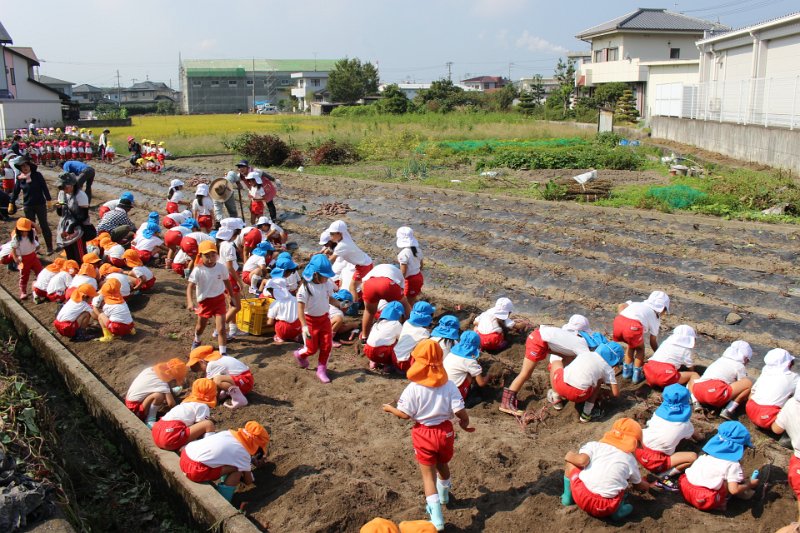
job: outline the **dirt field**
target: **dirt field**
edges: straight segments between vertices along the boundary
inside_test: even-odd
[[[768,347],[781,347],[800,354],[800,339],[795,333],[800,322],[800,267],[797,263],[798,235],[797,227],[723,221],[717,218],[601,208],[577,204],[535,202],[406,186],[279,172],[285,186],[276,204],[301,258],[315,249],[319,234],[331,220],[310,216],[323,202],[346,201],[354,210],[344,216],[357,240],[377,263],[395,261],[394,230],[403,223],[413,226],[426,254],[426,294],[442,313],[455,311],[465,320],[503,294],[512,297],[518,314],[536,323],[563,323],[572,312],[585,314],[596,329],[609,331],[617,302],[644,297],[654,288],[665,290],[672,298],[672,313],[665,318],[663,332],[683,322],[693,325],[702,335],[697,347],[700,357],[714,358],[728,342],[742,337],[755,346],[757,365]],[[410,444],[410,425],[381,412],[380,404],[397,398],[407,381],[366,372],[366,361],[347,346],[334,351],[330,365],[333,384],[322,387],[311,370],[299,370],[290,354],[295,345],[273,346],[265,338],[249,337],[231,344],[231,353],[250,365],[257,380],[250,407],[234,412],[221,408],[214,413],[223,429],[255,418],[271,431],[270,465],[256,474],[257,487],[235,497],[258,526],[271,531],[355,531],[375,515],[399,520],[425,518],[421,484]],[[519,396],[536,420],[526,427],[497,410],[502,384],[512,380],[522,359],[522,337],[508,351],[479,358],[494,380],[470,411],[476,433],[459,432],[452,466],[454,500],[445,513],[449,531],[523,531],[543,528],[612,530],[618,527],[559,504],[564,452],[603,435],[611,419],[622,414],[646,421],[660,399],[645,386],[626,388],[604,422],[579,426],[574,408],[556,412],[545,407],[546,376],[543,367]],[[194,315],[183,309],[184,281],[160,269],[156,293],[131,302],[138,334],[111,345],[66,343],[120,398],[140,368],[166,356],[188,354]],[[631,495],[636,510],[623,527],[629,530],[773,531],[796,517],[796,503],[785,481],[789,452],[754,430],[757,449],[745,455],[746,470],[770,464],[770,488],[763,502],[732,502],[726,515],[702,514],[683,503],[678,495],[656,493]],[[190,178],[193,174],[222,175],[232,157],[177,160],[179,170],[156,176],[124,177],[123,166],[98,165],[97,201],[132,189],[137,195],[136,221],[141,221],[151,207],[162,211],[167,182],[173,177]],[[44,324],[53,321],[55,307],[25,304]],[[695,417],[695,424],[710,435],[719,420]],[[2,270],[0,281],[16,295],[16,275]],[[732,310],[744,317],[737,326],[726,325],[725,317]]]

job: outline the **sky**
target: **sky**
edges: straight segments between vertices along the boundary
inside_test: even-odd
[[[193,59],[263,58],[286,59],[354,57],[377,64],[383,82],[425,82],[448,76],[447,62],[451,62],[453,80],[482,75],[500,75],[517,79],[535,74],[550,75],[556,63],[567,51],[588,49],[588,45],[573,36],[580,31],[643,7],[661,7],[739,28],[797,11],[796,0],[667,0],[661,3],[623,0],[402,0],[303,0],[295,2],[228,0],[224,2],[205,0],[86,0],[73,4],[52,0],[36,0],[35,12],[49,14],[37,17],[27,2],[7,0],[0,13],[0,20],[17,46],[31,46],[43,63],[39,73],[74,82],[106,87],[117,85],[117,70],[122,87],[139,80],[162,81],[179,90],[178,58]]]

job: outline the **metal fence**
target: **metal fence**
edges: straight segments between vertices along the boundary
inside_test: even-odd
[[[729,82],[708,82],[695,85],[685,85],[681,83],[663,84],[656,87],[654,115],[743,124],[758,125],[766,127],[779,127],[793,129],[800,126],[800,76],[785,78],[762,78]]]

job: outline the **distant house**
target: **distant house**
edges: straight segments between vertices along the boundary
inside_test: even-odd
[[[543,100],[559,87],[559,81],[552,77],[541,77],[541,83],[544,90]],[[528,92],[534,84],[536,80],[532,77],[524,77],[515,82],[514,83],[518,90]]]
[[[501,88],[510,83],[510,80],[497,76],[480,76],[462,80],[461,84],[473,90],[484,91]]]
[[[173,102],[178,102],[180,98],[180,93],[162,82],[144,81],[120,89],[112,88],[106,88],[103,94],[103,98],[114,103],[119,103],[125,105],[151,105],[156,104],[160,101],[165,100]]]
[[[413,100],[416,95],[421,91],[429,89],[432,83],[397,83],[398,88],[409,100]],[[389,84],[380,84],[379,87],[379,91],[380,93],[384,92],[386,88]]]
[[[304,112],[310,110],[310,106],[312,102],[328,103],[329,93],[327,89],[328,75],[328,71],[312,71],[310,72],[297,72],[291,74],[291,79],[295,81],[295,85],[291,90],[291,95],[298,100],[297,110]]]
[[[39,62],[32,48],[7,46],[14,43],[9,34],[0,23],[0,82],[0,136],[5,137],[15,129],[27,128],[32,121],[38,126],[54,126],[62,123],[62,93],[36,80],[33,67],[39,67]]]
[[[73,89],[74,83],[45,75],[37,74],[36,80],[41,83],[61,93],[70,99],[73,95]]]
[[[591,44],[591,62],[582,64],[577,72],[578,84],[587,88],[592,92],[593,88],[603,83],[622,82],[630,84],[637,102],[637,108],[643,117],[647,115],[646,96],[649,83],[680,77],[692,79],[696,82],[699,70],[699,53],[695,42],[715,32],[726,31],[730,29],[720,24],[661,9],[641,8],[635,11],[580,32],[576,37]]]
[[[86,104],[96,103],[103,100],[104,90],[98,87],[87,84],[83,84],[73,87],[72,91],[73,99],[79,103]]]

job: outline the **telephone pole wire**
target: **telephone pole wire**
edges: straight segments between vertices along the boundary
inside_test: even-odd
[[[446,65],[448,70],[448,80],[451,81],[452,81],[451,76],[451,68],[453,64],[453,62],[449,61],[445,63],[447,64]]]

